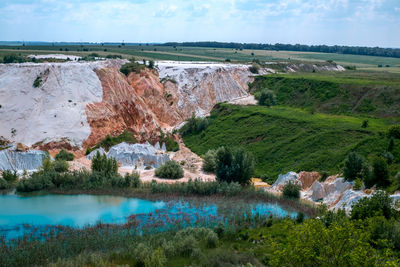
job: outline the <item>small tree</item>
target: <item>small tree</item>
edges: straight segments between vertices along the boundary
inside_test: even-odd
[[[204,155],[203,159],[203,163],[202,167],[203,171],[207,172],[211,172],[214,173],[216,168],[216,151],[214,150],[210,150]]]
[[[217,150],[216,161],[216,175],[218,181],[231,182],[237,182],[243,185],[250,183],[251,176],[254,170],[254,160],[253,156],[242,148],[234,149],[234,150],[224,147],[222,147]]]
[[[118,173],[118,166],[117,161],[113,158],[107,158],[107,155],[102,155],[97,151],[96,155],[92,158],[91,168],[93,172],[101,172],[105,174],[106,175],[114,175]]]
[[[291,181],[289,181],[284,185],[282,190],[282,194],[284,198],[293,199],[299,199],[300,197],[300,191],[301,187]]]
[[[394,139],[392,136],[389,141],[388,147],[388,151],[390,152],[393,151],[395,145],[394,140]]]
[[[4,170],[2,173],[2,177],[6,182],[10,183],[15,182],[18,178],[17,172],[15,171],[8,170]]]
[[[374,183],[379,187],[386,187],[390,185],[389,174],[388,165],[385,159],[381,157],[376,157],[373,163],[373,173]]]
[[[361,172],[363,167],[364,161],[364,159],[358,154],[354,152],[351,152],[348,156],[345,162],[344,172],[344,176],[345,180],[350,181],[352,181],[358,177],[361,177]]]
[[[388,193],[384,192],[385,191],[378,190],[369,198],[366,197],[361,199],[356,203],[352,206],[351,217],[353,219],[360,219],[364,220],[364,219],[376,216],[383,216],[387,219],[393,218],[397,218],[399,216],[399,212],[394,209],[392,205],[392,201]]]
[[[54,163],[54,170],[57,172],[64,172],[68,171],[69,166],[67,162],[68,161],[62,160],[56,160]]]
[[[155,174],[157,177],[169,179],[178,179],[183,177],[184,176],[184,172],[181,166],[178,162],[171,160],[169,161],[166,162],[166,163],[159,167],[155,170]]]
[[[149,60],[148,64],[148,68],[151,69],[155,68],[154,67],[154,61],[153,60]]]

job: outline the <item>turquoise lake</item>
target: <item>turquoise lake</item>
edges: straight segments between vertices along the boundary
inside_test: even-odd
[[[188,223],[194,223],[200,220],[222,220],[238,211],[238,206],[242,207],[239,212],[245,212],[250,216],[272,216],[283,217],[287,216],[296,217],[296,212],[286,211],[276,204],[256,203],[243,203],[239,204],[225,203],[216,203],[202,202],[194,204],[188,201],[182,200],[152,201],[135,198],[130,198],[114,196],[82,195],[55,195],[21,196],[13,194],[0,195],[0,235],[6,239],[21,237],[30,232],[33,228],[42,229],[57,225],[80,228],[98,223],[122,224],[127,222],[132,215],[144,222],[153,222],[154,225],[159,225],[155,221],[160,220],[167,224],[172,224],[184,221]]]

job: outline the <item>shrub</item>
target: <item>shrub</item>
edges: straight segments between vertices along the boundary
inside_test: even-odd
[[[210,230],[206,236],[206,244],[207,248],[213,248],[217,247],[219,239],[217,234],[215,232],[211,231]]]
[[[8,183],[12,183],[16,181],[18,178],[17,172],[15,171],[8,170],[4,170],[2,174],[2,178]]]
[[[388,135],[391,137],[398,139],[400,139],[400,125],[393,125],[389,127],[388,131]]]
[[[114,175],[118,173],[118,166],[117,161],[113,158],[107,158],[107,155],[101,155],[98,151],[94,157],[93,157],[91,165],[91,168],[93,172],[101,172],[107,175]]]
[[[124,178],[125,180],[125,186],[128,187],[139,188],[141,186],[141,182],[139,173],[135,172],[131,173],[133,174],[129,174],[127,173]]]
[[[42,80],[40,76],[37,76],[33,83],[33,87],[37,88],[41,86]]]
[[[171,151],[175,152],[179,150],[179,146],[178,142],[177,142],[172,138],[170,134],[165,135],[163,132],[161,132],[160,143],[165,143],[167,151]]]
[[[398,183],[400,186],[400,172],[397,172],[396,176],[395,174],[395,179]]]
[[[367,128],[368,126],[368,122],[369,124],[368,120],[364,120],[362,123],[362,127],[361,125],[362,128]]]
[[[361,156],[354,152],[351,152],[348,156],[345,162],[344,171],[344,176],[345,180],[350,181],[352,181],[358,177],[361,177],[361,172],[364,164],[364,160]]]
[[[148,68],[151,69],[155,68],[154,67],[154,61],[153,60],[149,60],[148,64]]]
[[[399,212],[393,208],[391,199],[388,193],[384,191],[378,190],[369,198],[367,197],[360,199],[356,204],[352,205],[351,216],[352,219],[360,219],[364,220],[364,219],[376,216],[383,216],[387,219],[396,218],[399,216]]]
[[[254,171],[254,167],[255,163],[253,156],[242,148],[233,149],[222,147],[217,150],[216,154],[216,175],[218,181],[233,182],[237,182],[242,185],[249,184],[252,175]]]
[[[253,65],[249,67],[249,71],[254,74],[258,74],[259,72],[260,67],[259,66],[258,64],[251,64]]]
[[[303,212],[298,212],[297,216],[296,217],[296,222],[299,223],[303,223],[305,216]]]
[[[208,118],[196,118],[194,114],[191,115],[193,116],[189,119],[187,121],[185,125],[179,129],[179,133],[183,136],[191,134],[196,134],[204,130],[209,126],[210,122]]]
[[[284,185],[282,190],[282,194],[284,198],[291,199],[299,199],[300,197],[300,186],[296,184],[291,181],[290,181]]]
[[[386,187],[390,185],[389,174],[388,166],[385,160],[381,157],[376,157],[373,163],[373,175],[374,183],[379,187]]]
[[[259,106],[260,105],[267,106],[271,106],[276,105],[276,102],[275,95],[272,91],[265,88],[263,90],[262,88],[259,92],[255,93],[255,97],[258,101]]]
[[[54,163],[54,170],[57,172],[64,172],[68,171],[69,166],[67,162],[68,161],[62,160],[56,160]]]
[[[361,189],[363,185],[363,183],[361,179],[359,178],[358,178],[354,180],[354,184],[353,189],[356,190],[361,190]]]
[[[63,149],[55,156],[56,161],[57,160],[72,161],[74,158],[74,154],[71,153]]]
[[[183,177],[184,176],[184,172],[182,168],[178,162],[171,160],[169,161],[168,161],[164,164],[155,170],[155,174],[157,177],[169,179],[178,179]]]
[[[203,161],[202,170],[206,172],[209,172],[214,173],[216,169],[216,151],[214,150],[209,150],[203,157]]]
[[[145,69],[145,65],[137,63],[138,62],[130,62],[132,63],[127,63],[121,66],[120,71],[121,72],[127,76],[132,72],[139,73],[140,73],[141,70]]]

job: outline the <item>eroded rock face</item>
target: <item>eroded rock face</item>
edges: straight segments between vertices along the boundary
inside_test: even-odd
[[[103,89],[94,69],[114,66],[118,67],[123,62],[119,61],[103,61],[80,63],[75,62],[61,63],[46,63],[0,64],[0,98],[2,106],[0,110],[0,135],[9,140],[31,146],[35,143],[40,142],[46,143],[50,141],[66,138],[73,145],[79,145],[91,134],[91,129],[87,121],[85,109],[88,103],[101,101]],[[39,87],[34,87],[33,83],[38,78],[42,79]]]
[[[297,173],[293,172],[290,172],[284,175],[279,175],[277,180],[275,182],[269,189],[269,190],[279,192],[282,190],[285,184],[291,181],[292,182],[301,185],[298,180],[299,177]]]
[[[321,178],[321,174],[317,172],[307,172],[303,171],[298,174],[298,181],[300,181],[301,182],[302,190],[308,189],[314,182],[319,180]]]
[[[118,145],[112,147],[106,157],[115,158],[121,167],[138,167],[149,166],[155,168],[159,167],[167,161],[170,160],[168,155],[161,152],[155,149],[152,145],[146,144],[128,144],[124,142]]]
[[[1,151],[0,152],[0,170],[5,171],[3,170],[28,171],[33,171],[37,169],[42,166],[43,159],[46,155],[46,153],[42,151],[36,150],[30,150],[26,152],[22,152],[6,149]]]
[[[178,96],[177,110],[185,119],[189,117],[194,113],[198,116],[203,116],[209,113],[215,104],[220,102],[229,101],[248,96],[248,83],[252,81],[253,75],[249,70],[249,66],[245,65],[222,64],[202,63],[174,62],[157,62],[160,78],[170,82],[167,83],[167,90]]]

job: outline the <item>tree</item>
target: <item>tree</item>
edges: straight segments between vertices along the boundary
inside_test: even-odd
[[[148,68],[151,69],[155,68],[154,67],[154,61],[153,60],[149,60],[148,64]]]
[[[385,159],[381,157],[376,157],[373,163],[373,173],[374,183],[379,187],[386,187],[390,185],[389,174],[388,165]]]
[[[395,145],[394,140],[394,139],[392,136],[389,141],[388,147],[388,151],[390,152],[393,151]]]
[[[92,159],[91,168],[93,172],[99,172],[103,173],[108,176],[115,175],[118,173],[118,166],[117,161],[113,158],[107,158],[107,154],[101,155],[100,154],[98,150],[96,154]]]
[[[254,170],[254,165],[255,165],[253,156],[242,148],[233,149],[222,147],[217,150],[216,161],[216,175],[218,181],[233,182],[237,182],[242,185],[249,184],[252,175]]]
[[[366,197],[362,198],[356,203],[352,207],[351,214],[351,218],[356,220],[360,219],[364,220],[364,219],[376,216],[383,216],[387,219],[396,218],[399,216],[399,212],[392,207],[392,201],[388,193],[381,190],[377,190],[370,198]]]
[[[350,181],[352,181],[358,177],[361,177],[361,173],[364,163],[364,159],[358,154],[354,152],[350,152],[352,153],[349,153],[347,158],[345,162],[344,171],[344,176],[345,180]]]
[[[217,155],[215,150],[209,150],[203,157],[203,161],[202,170],[206,172],[210,172],[214,173],[216,169],[216,155]]]
[[[398,139],[400,139],[400,125],[393,125],[389,127],[388,131],[388,135],[391,137]]]

